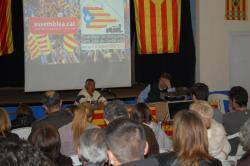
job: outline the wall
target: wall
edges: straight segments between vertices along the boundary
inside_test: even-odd
[[[211,90],[225,90],[229,88],[229,65],[230,43],[230,34],[233,32],[250,32],[250,20],[246,21],[228,21],[224,19],[225,11],[225,0],[196,0],[196,11],[196,42],[197,64],[196,81],[204,82],[208,84]]]

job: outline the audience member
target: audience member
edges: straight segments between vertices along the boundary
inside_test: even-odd
[[[205,125],[201,119],[200,115],[198,113],[191,111],[185,110],[177,113],[174,118],[173,133],[173,152],[169,153],[163,153],[159,155],[155,156],[158,160],[162,166],[200,166],[220,166],[222,165],[220,161],[210,156],[208,150],[208,142],[207,133]]]
[[[223,116],[223,121],[226,132],[229,136],[235,138],[230,139],[229,138],[229,142],[231,146],[231,151],[229,155],[234,156],[236,155],[239,143],[239,139],[237,136],[233,137],[235,136],[232,135],[238,135],[237,134],[244,123],[250,116],[249,112],[247,109],[248,98],[248,94],[246,90],[243,87],[237,86],[232,88],[231,89],[229,92],[229,98],[230,106],[232,110],[231,112],[227,113]]]
[[[203,83],[195,83],[191,88],[192,100],[195,101],[200,100],[204,101],[208,101],[209,93],[209,89],[207,85]],[[223,121],[222,113],[218,109],[214,109],[213,118],[214,119],[220,123],[224,122]]]
[[[53,91],[47,91],[42,98],[42,101],[44,109],[46,113],[46,116],[43,118],[35,121],[32,125],[32,129],[31,133],[38,128],[43,126],[44,125],[48,124],[53,126],[57,129],[67,124],[72,121],[72,114],[67,111],[65,111],[61,110],[61,101],[60,96],[57,92]]]
[[[129,118],[128,108],[127,108],[126,104],[121,101],[117,100],[115,101],[113,101],[107,104],[104,110],[104,118],[107,124],[108,124],[114,120],[116,119],[123,118]],[[154,133],[152,129],[146,125],[144,124],[141,126],[143,126],[148,144],[149,145],[148,152],[148,156],[159,153],[159,145],[157,141]]]
[[[154,133],[158,143],[159,144],[160,152],[168,152],[172,150],[172,141],[165,133],[162,129],[160,125],[153,121],[152,116],[151,116],[149,107],[144,103],[138,103],[137,105],[136,103],[135,109],[132,110],[131,114],[131,118],[136,121],[145,125],[146,125],[152,129]]]
[[[0,134],[0,142],[4,141],[2,140],[7,140],[18,141],[19,139],[18,135],[15,134],[10,132],[11,127],[11,123],[7,112],[2,108],[0,108],[0,131],[1,129]]]
[[[30,127],[31,125],[35,120],[35,117],[34,119],[32,108],[25,104],[21,104],[17,107],[16,114],[16,119],[11,122],[12,126],[12,129],[26,127]]]
[[[39,150],[38,150],[29,143],[25,141],[19,141],[15,142],[11,141],[7,141],[0,143],[0,165],[3,166],[57,166],[48,158]]]
[[[157,83],[153,83],[149,85],[139,94],[137,102],[139,103],[148,102],[154,102],[161,101],[164,99],[162,98],[161,97],[161,93],[164,93],[175,90],[172,88],[171,81],[171,75],[167,73],[162,73]]]
[[[60,166],[70,166],[72,165],[72,161],[70,158],[63,155],[60,152],[61,145],[60,138],[59,134],[56,128],[52,126],[48,125],[43,125],[43,126],[34,131],[31,135],[29,139],[29,140],[33,146],[40,150],[57,165]]]
[[[209,154],[214,157],[221,160],[226,160],[231,149],[230,145],[226,136],[226,133],[224,128],[222,124],[218,123],[217,121],[213,119],[213,108],[205,101],[195,101],[190,107],[190,109],[198,113],[201,117],[204,124],[207,129],[208,141],[208,146]]]
[[[241,129],[239,134],[240,136],[240,141],[243,147],[243,148],[246,152],[237,163],[237,166],[249,166],[250,164],[250,119],[248,119],[244,124]]]
[[[108,149],[107,154],[108,152],[108,156],[110,163],[114,166],[122,165],[127,166],[134,165],[151,166],[158,165],[158,161],[157,160],[152,158],[144,159],[144,155],[148,154],[147,153],[148,146],[145,135],[143,127],[139,124],[133,121],[126,118],[119,118],[115,120],[114,119],[111,123],[110,122],[106,128],[106,141]]]
[[[88,79],[85,81],[85,85],[83,89],[79,92],[76,101],[75,99],[75,104],[79,104],[84,102],[84,103],[86,102],[92,104],[97,104],[101,106],[102,106],[106,105],[107,101],[99,92],[95,90],[95,81],[92,79]]]
[[[92,128],[94,129],[89,129],[87,130],[81,135],[80,140],[80,145],[78,149],[78,154],[81,161],[84,166],[102,166],[108,161],[107,154],[107,147],[105,141],[105,133],[103,129],[97,128]]]
[[[68,156],[72,156],[72,155],[76,154],[76,149],[79,145],[79,139],[81,134],[87,129],[94,128],[95,128],[99,127],[92,124],[91,124],[93,117],[94,111],[92,107],[89,103],[80,103],[76,108],[74,107],[71,108],[74,110],[74,116],[73,121],[63,126],[58,130],[60,135],[62,145],[61,148],[61,153]]]

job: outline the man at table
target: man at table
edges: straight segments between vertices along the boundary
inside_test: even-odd
[[[156,102],[164,100],[161,96],[161,92],[162,93],[172,92],[175,91],[175,88],[172,88],[171,81],[171,75],[167,73],[162,73],[160,76],[159,81],[156,83],[150,84],[139,94],[137,102],[139,103],[150,102]]]
[[[92,79],[88,79],[85,81],[85,85],[83,89],[79,92],[75,101],[76,106],[77,105],[81,103],[86,102],[92,104],[98,104],[99,106],[102,105],[102,106],[106,105],[107,101],[102,94],[95,90],[95,81]]]

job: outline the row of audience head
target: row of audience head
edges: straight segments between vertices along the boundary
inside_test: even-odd
[[[108,161],[113,165],[119,165],[133,161],[139,160],[143,160],[144,156],[148,154],[149,146],[146,137],[144,128],[142,123],[149,123],[153,120],[148,107],[144,104],[140,103],[129,113],[125,104],[120,101],[113,101],[106,106],[104,112],[104,117],[108,125],[105,129],[86,129],[93,118],[94,109],[88,104],[81,104],[70,109],[74,115],[72,126],[74,145],[75,149],[78,149],[79,156],[83,163],[95,163],[98,165],[102,165]],[[173,132],[173,151],[178,160],[176,161],[181,165],[199,165],[200,161],[214,160],[209,154],[207,130],[210,126],[211,120],[213,116],[213,108],[204,100],[208,100],[208,88],[202,84],[198,84],[193,90],[193,94],[197,100],[190,108],[191,110],[182,111],[177,114],[174,119]],[[33,132],[29,138],[30,143],[38,150],[42,152],[48,160],[57,163],[60,156],[60,136],[56,128],[46,125]],[[244,88],[238,87],[233,87],[228,94],[232,105],[235,104],[234,110],[240,111],[240,108],[246,108],[248,95]],[[49,114],[60,110],[61,104],[61,100],[57,93],[53,92],[47,92],[43,101],[45,110]],[[5,137],[6,133],[10,132],[11,124],[8,115],[4,109],[0,109],[1,132],[1,136]],[[248,120],[241,129],[240,138],[245,150],[250,150],[250,134],[249,127],[250,123]],[[9,143],[5,146],[18,146],[13,144]],[[204,93],[198,90],[203,87]],[[8,148],[4,148],[7,154]],[[22,142],[19,146],[26,144]],[[189,126],[188,131],[186,126]]]

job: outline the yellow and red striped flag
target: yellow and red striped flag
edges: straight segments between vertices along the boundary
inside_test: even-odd
[[[181,18],[181,0],[134,0],[135,4],[136,29],[137,33],[139,54],[150,54],[171,53],[178,53],[179,51],[180,36]]]
[[[64,35],[64,44],[63,42],[64,46],[64,49],[69,53],[73,53],[75,48],[78,47],[78,43],[74,37],[74,35],[72,34],[68,34]]]
[[[225,9],[225,16],[226,20],[247,20],[248,14],[248,0],[226,0]]]
[[[12,34],[12,22],[11,5],[11,0],[0,0],[0,56],[5,54],[9,54],[13,52],[14,50]]]
[[[28,49],[30,53],[30,57],[32,60],[37,58],[42,55],[48,55],[52,52],[51,43],[48,35],[44,34],[34,34],[30,33],[28,36]]]

